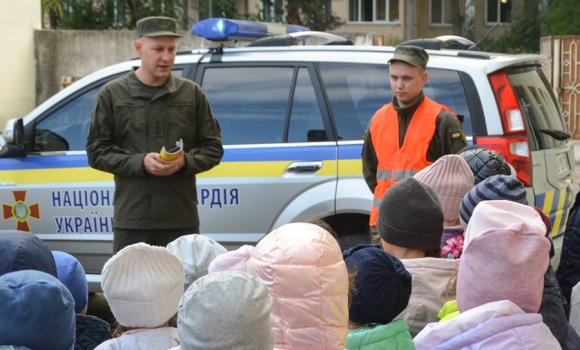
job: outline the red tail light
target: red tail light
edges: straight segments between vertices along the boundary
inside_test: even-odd
[[[488,149],[496,151],[503,155],[508,163],[509,163],[517,170],[517,176],[524,186],[531,186],[532,173],[532,169],[527,136],[497,136],[493,137],[478,137],[474,139],[474,143]]]
[[[502,154],[509,163],[516,169],[518,178],[526,186],[531,186],[532,180],[532,170],[529,143],[522,112],[515,93],[506,73],[503,70],[489,75],[489,80],[495,96],[501,116],[502,124],[505,136],[475,137],[474,143],[486,148],[494,150]]]

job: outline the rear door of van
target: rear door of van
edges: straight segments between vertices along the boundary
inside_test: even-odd
[[[564,232],[568,211],[573,201],[574,160],[573,145],[568,134],[560,109],[549,84],[538,65],[506,69],[507,75],[516,95],[526,122],[532,165],[532,185],[535,197],[535,205],[540,208],[549,216],[553,226],[552,231],[553,237]]]

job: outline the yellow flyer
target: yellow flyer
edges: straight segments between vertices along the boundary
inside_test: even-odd
[[[160,154],[161,158],[167,161],[173,160],[176,159],[179,153],[183,148],[183,143],[182,139],[180,139],[178,145],[168,151],[163,147],[160,152]]]

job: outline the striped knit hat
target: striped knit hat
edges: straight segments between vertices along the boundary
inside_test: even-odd
[[[471,189],[464,197],[459,207],[460,217],[460,222],[465,229],[477,204],[483,201],[490,200],[506,200],[528,205],[525,188],[518,178],[506,175],[495,175],[484,180]]]

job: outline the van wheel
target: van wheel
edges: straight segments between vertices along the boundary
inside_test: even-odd
[[[338,240],[339,245],[342,251],[344,251],[354,246],[361,244],[368,244],[372,243],[370,235],[367,233],[361,233],[359,234],[355,234],[343,236],[339,237]]]

